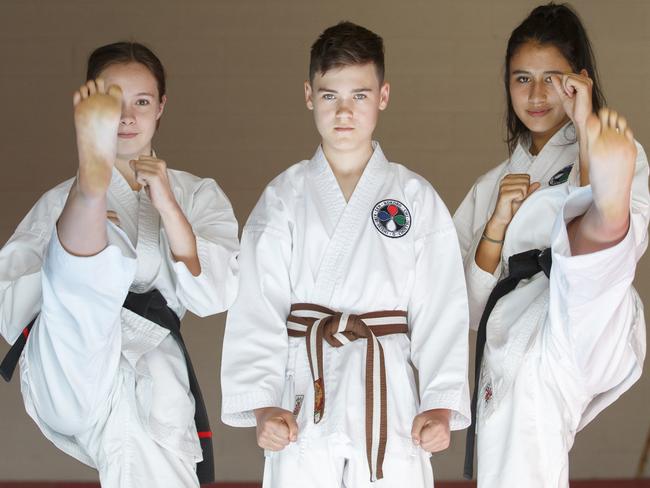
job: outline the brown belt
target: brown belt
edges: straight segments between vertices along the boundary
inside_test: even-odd
[[[407,312],[398,310],[380,311],[357,315],[336,312],[316,304],[298,303],[291,306],[290,314],[287,320],[288,335],[292,337],[305,337],[307,351],[314,387],[314,423],[319,423],[324,416],[325,402],[325,393],[323,375],[323,339],[332,347],[340,347],[355,340],[365,338],[367,341],[365,381],[366,385],[366,448],[371,482],[384,478],[382,469],[387,437],[387,410],[386,377],[383,348],[377,337],[391,334],[408,333]]]

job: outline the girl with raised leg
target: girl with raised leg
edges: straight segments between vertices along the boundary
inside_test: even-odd
[[[644,149],[634,141],[626,120],[613,111],[604,108],[590,42],[578,17],[568,6],[551,4],[538,7],[514,30],[508,42],[504,79],[508,104],[507,121],[510,158],[478,179],[454,216],[464,258],[472,327],[477,329],[476,378],[472,407],[473,424],[468,432],[465,477],[472,477],[475,432],[477,438],[479,488],[569,488],[569,451],[578,432],[631,386],[640,376],[645,353],[645,328],[642,304],[632,285],[637,262],[646,249],[649,212],[648,165]]]
[[[188,309],[201,317],[224,311],[235,298],[237,286],[237,225],[229,201],[213,180],[170,169],[152,150],[152,140],[166,103],[164,70],[156,55],[138,43],[117,43],[97,48],[89,58],[87,81],[73,96],[79,162],[77,176],[48,191],[29,212],[0,253],[0,332],[13,346],[1,369],[7,379],[19,361],[21,384],[26,410],[48,439],[71,456],[97,469],[103,487],[189,487],[213,480],[212,454],[206,410],[191,362],[180,333],[180,319]]]

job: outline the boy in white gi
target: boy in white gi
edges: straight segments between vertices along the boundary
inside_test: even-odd
[[[116,43],[96,49],[89,59],[87,81],[73,96],[79,162],[77,177],[62,183],[41,197],[0,252],[0,332],[13,346],[0,371],[8,379],[20,357],[20,381],[26,409],[47,438],[66,453],[97,469],[103,488],[164,488],[195,487],[214,478],[209,425],[198,385],[179,331],[179,318],[189,309],[202,317],[225,310],[235,298],[237,283],[237,224],[228,200],[213,180],[170,169],[153,154],[151,143],[167,100],[163,65],[149,49],[137,43]],[[32,326],[25,327],[36,316]]]
[[[389,85],[384,80],[383,42],[379,36],[358,25],[344,22],[325,30],[311,48],[310,76],[305,85],[306,106],[312,110],[322,141],[313,158],[291,166],[268,185],[243,230],[240,293],[227,318],[222,365],[222,420],[232,426],[257,426],[257,443],[266,450],[264,487],[432,487],[433,479],[428,454],[448,447],[450,429],[463,429],[470,421],[467,377],[468,315],[461,257],[454,227],[445,205],[427,181],[400,165],[388,162],[372,135],[380,112],[388,105]],[[418,370],[419,393],[416,389],[412,365]]]
[[[548,4],[537,8],[513,32],[507,45],[505,77],[511,158],[478,179],[454,216],[465,261],[472,326],[478,328],[476,367],[477,384],[472,404],[477,435],[478,481],[479,488],[567,488],[569,484],[569,453],[576,433],[639,379],[645,354],[645,327],[642,304],[632,285],[636,263],[646,249],[649,212],[648,167],[645,152],[633,139],[625,119],[609,109],[600,109],[600,119],[592,113],[604,105],[587,33],[575,13],[565,5]],[[465,476],[472,475],[473,429],[469,429]]]

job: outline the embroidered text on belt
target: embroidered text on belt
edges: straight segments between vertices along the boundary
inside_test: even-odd
[[[372,482],[384,477],[382,469],[387,437],[387,410],[386,375],[383,349],[377,337],[391,334],[408,333],[407,312],[397,310],[373,312],[360,315],[354,315],[336,312],[318,305],[301,303],[292,305],[287,321],[288,333],[290,337],[305,337],[307,351],[314,387],[314,423],[319,423],[323,418],[325,411],[325,394],[323,374],[323,339],[332,347],[340,347],[361,338],[367,339],[365,380],[366,424],[366,450]]]

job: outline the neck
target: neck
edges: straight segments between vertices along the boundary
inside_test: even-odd
[[[356,149],[345,151],[341,151],[331,147],[323,142],[323,151],[327,160],[338,183],[345,200],[349,201],[364,170],[373,153],[372,143],[365,144]]]
[[[129,185],[134,190],[140,190],[141,186],[136,180],[135,173],[130,165],[130,161],[139,159],[139,155],[117,155],[115,163],[115,167],[125,179]],[[152,150],[150,146],[143,149],[142,154],[145,155],[152,155]]]
[[[343,151],[328,145],[324,141],[322,147],[326,158],[336,177],[348,177],[356,175],[360,176],[373,153],[372,144],[363,145],[357,148]]]
[[[567,118],[561,122],[554,127],[545,132],[541,133],[535,133],[531,132],[531,145],[529,150],[532,155],[537,155],[554,135],[567,123],[569,119]]]

